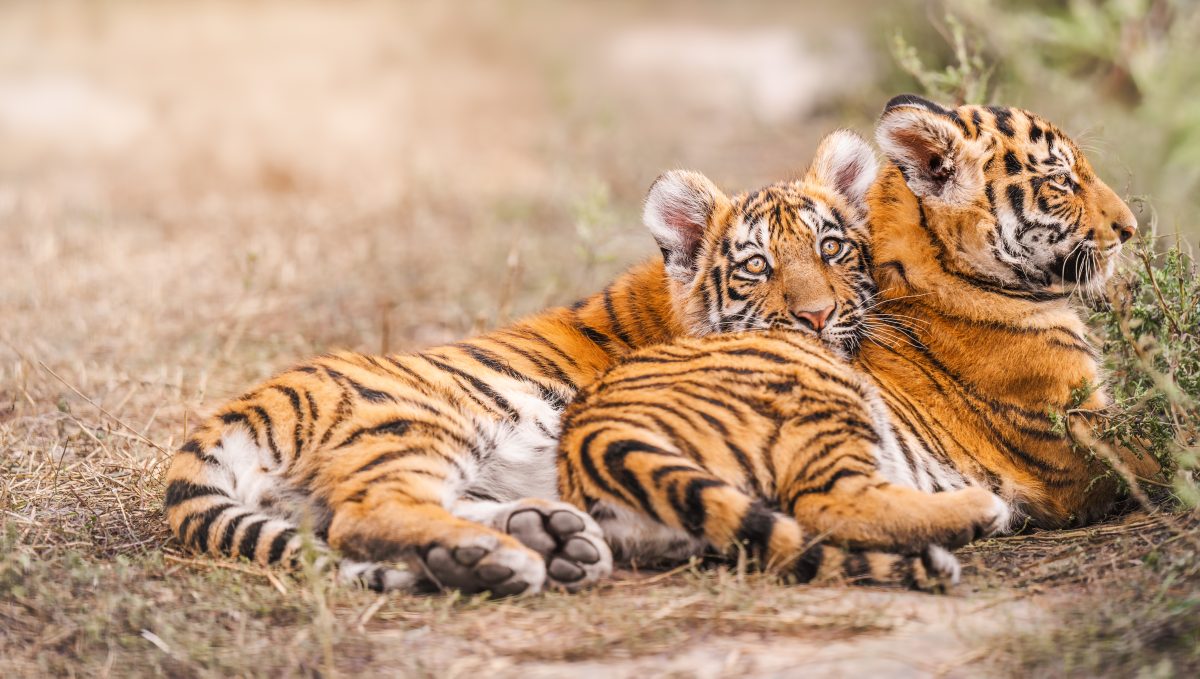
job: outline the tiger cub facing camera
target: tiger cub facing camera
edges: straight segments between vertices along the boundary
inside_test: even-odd
[[[874,290],[866,255],[862,202],[876,170],[868,145],[850,132],[836,132],[824,140],[805,179],[728,200],[703,176],[687,172],[668,172],[651,187],[645,218],[664,256],[631,268],[601,292],[568,307],[555,308],[478,337],[415,353],[374,356],[345,352],[319,357],[282,372],[225,405],[196,429],[175,455],[167,474],[165,509],[175,538],[197,552],[248,558],[261,563],[294,562],[303,545],[302,526],[342,556],[340,573],[377,589],[448,588],[505,595],[554,588],[577,590],[610,574],[613,557],[598,525],[587,513],[558,498],[556,460],[561,414],[568,401],[605,371],[638,350],[684,336],[780,328],[811,334],[846,354],[861,342],[864,309]],[[800,580],[834,572],[911,585],[954,574],[958,564],[946,554],[936,558],[812,549],[796,573]],[[769,229],[757,216],[784,209],[785,195],[793,229]],[[705,229],[676,227],[703,218]]]

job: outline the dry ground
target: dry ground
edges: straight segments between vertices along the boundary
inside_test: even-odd
[[[729,568],[623,577],[595,592],[498,602],[454,597],[383,597],[329,586],[324,578],[268,573],[248,565],[191,558],[175,551],[162,526],[159,473],[190,423],[215,404],[292,361],[335,346],[368,350],[417,348],[495,325],[515,315],[584,294],[653,249],[636,218],[640,195],[661,169],[689,165],[729,187],[752,187],[801,169],[823,129],[866,122],[878,103],[862,2],[821,11],[775,2],[704,7],[704,17],[672,5],[651,14],[628,2],[586,7],[553,2],[419,3],[149,3],[111,2],[10,2],[0,5],[0,618],[0,675],[204,676],[372,674],[534,676],[850,674],[875,669],[905,675],[1075,671],[1138,667],[1163,649],[1172,659],[1148,668],[1158,674],[1181,672],[1200,659],[1178,643],[1197,643],[1196,544],[1177,524],[1188,518],[1136,517],[1085,531],[996,540],[966,551],[967,583],[950,597],[845,589],[788,588]],[[1148,629],[1138,616],[1164,600],[1171,608]]]

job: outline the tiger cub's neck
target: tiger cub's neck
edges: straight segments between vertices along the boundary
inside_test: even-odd
[[[935,216],[909,191],[897,169],[886,170],[872,191],[871,212],[873,271],[882,299],[876,310],[907,329],[908,338],[900,337],[887,350],[868,341],[863,348],[864,355],[878,357],[898,346],[921,362],[954,375],[978,395],[1045,412],[1047,408],[1067,405],[1072,391],[1085,384],[1095,385],[1098,378],[1097,352],[1089,343],[1085,324],[1065,298],[1002,288],[953,269],[946,252],[963,244],[940,242],[930,221],[947,218],[944,214]],[[945,232],[970,232],[973,210],[963,210],[948,217],[959,222]]]

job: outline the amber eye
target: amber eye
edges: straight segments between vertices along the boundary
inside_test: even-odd
[[[840,239],[834,238],[826,238],[821,244],[821,251],[824,256],[830,258],[835,257],[843,253],[846,248],[846,243]]]
[[[1050,177],[1050,185],[1064,192],[1072,192],[1072,183],[1071,175],[1066,173],[1061,173]]]
[[[764,257],[756,255],[748,259],[740,265],[747,273],[754,274],[761,274],[767,270],[767,263]]]

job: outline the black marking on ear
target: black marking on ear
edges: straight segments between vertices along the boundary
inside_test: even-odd
[[[1010,138],[1014,136],[1015,131],[1011,124],[1013,115],[1011,111],[1004,107],[994,106],[989,106],[988,109],[995,117],[995,124],[998,131]]]
[[[943,115],[949,115],[951,112],[934,102],[917,95],[909,94],[903,94],[894,97],[887,102],[884,109],[885,113],[895,108],[904,107],[915,107],[922,108]]]
[[[1023,165],[1017,157],[1012,151],[1007,151],[1004,157],[1005,168],[1008,175],[1015,175],[1020,173],[1023,169]]]
[[[982,122],[982,118],[980,113],[978,109],[972,111],[971,117],[974,128],[974,132],[971,136],[971,138],[975,138],[978,134],[981,127]]]
[[[1040,125],[1036,123],[1031,123],[1029,134],[1029,141],[1035,143],[1041,140],[1043,136],[1043,131]]]

